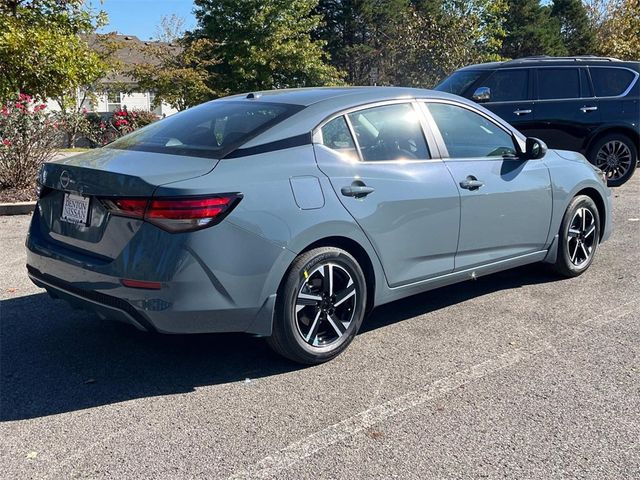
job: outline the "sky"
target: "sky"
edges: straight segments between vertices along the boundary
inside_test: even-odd
[[[185,29],[192,29],[195,25],[195,19],[192,12],[193,8],[193,0],[92,0],[88,2],[94,9],[106,11],[109,18],[109,24],[98,31],[102,33],[116,31],[123,34],[134,35],[145,41],[154,38],[156,27],[159,23],[162,16],[176,14],[185,19]]]

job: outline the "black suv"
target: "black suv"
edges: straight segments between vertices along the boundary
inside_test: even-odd
[[[455,72],[438,85],[435,89],[460,95],[480,103],[509,122],[526,135],[541,138],[551,148],[578,151],[606,173],[610,187],[621,185],[631,177],[636,167],[640,140],[640,63],[599,57],[549,57],[545,56],[474,65],[463,68]]]

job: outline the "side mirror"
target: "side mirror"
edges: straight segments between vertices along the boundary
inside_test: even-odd
[[[488,87],[478,87],[475,91],[472,97],[473,100],[479,103],[489,101],[491,98],[491,89]]]
[[[528,137],[526,140],[526,150],[525,155],[527,159],[539,159],[545,156],[548,149],[546,144],[542,140],[532,137]]]

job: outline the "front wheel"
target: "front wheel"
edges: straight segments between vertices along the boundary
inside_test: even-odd
[[[557,258],[554,266],[556,271],[564,276],[571,277],[578,276],[588,269],[592,262],[600,240],[600,222],[599,213],[595,204],[591,198],[585,195],[579,195],[573,199],[566,211],[559,232],[559,241]]]
[[[278,353],[299,363],[316,364],[330,360],[346,349],[357,333],[364,317],[367,291],[364,274],[356,259],[346,251],[332,247],[320,247],[301,254],[294,262],[288,272],[278,293],[272,337],[267,338],[268,345]]]

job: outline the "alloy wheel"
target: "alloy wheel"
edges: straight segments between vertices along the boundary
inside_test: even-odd
[[[572,264],[577,267],[581,267],[588,263],[594,251],[594,247],[596,243],[596,222],[594,214],[590,209],[584,207],[576,210],[569,226],[567,237],[567,243],[569,258]]]
[[[305,278],[298,292],[295,304],[295,316],[297,329],[299,334],[305,342],[313,347],[325,347],[333,344],[341,338],[349,328],[354,318],[357,294],[356,287],[352,277],[346,269],[338,264],[329,262],[318,266],[311,272],[304,272]]]
[[[623,177],[632,166],[632,154],[628,145],[621,141],[617,140],[612,140],[603,144],[596,156],[595,165],[603,171],[606,175],[608,180],[617,180]]]

